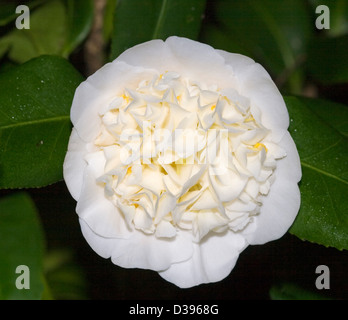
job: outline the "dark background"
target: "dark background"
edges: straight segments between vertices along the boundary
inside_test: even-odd
[[[303,241],[288,233],[280,239],[261,246],[249,246],[240,256],[235,267],[229,276],[220,282],[202,285],[188,289],[180,289],[174,285],[164,280],[155,272],[147,270],[133,269],[124,269],[114,265],[109,259],[104,259],[97,255],[89,246],[82,235],[75,210],[76,204],[68,192],[64,181],[45,188],[29,190],[32,197],[40,213],[44,229],[46,234],[47,250],[63,247],[69,247],[73,248],[76,261],[81,267],[87,283],[87,298],[94,299],[140,299],[176,299],[223,300],[270,299],[269,291],[272,286],[290,282],[304,289],[335,299],[348,299],[348,279],[347,275],[348,257],[347,252]],[[318,290],[315,285],[315,280],[320,275],[315,273],[316,267],[323,264],[328,266],[330,270],[330,290]]]

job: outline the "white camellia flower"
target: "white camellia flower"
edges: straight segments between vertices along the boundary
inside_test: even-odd
[[[124,268],[141,268],[155,270],[165,279],[183,288],[222,280],[231,272],[240,253],[250,244],[262,244],[281,237],[293,223],[300,206],[300,195],[298,185],[301,175],[300,161],[296,147],[288,132],[289,118],[283,98],[265,69],[248,57],[219,50],[198,42],[178,37],[170,37],[166,41],[154,40],[133,47],[92,75],[77,88],[71,110],[71,119],[74,126],[64,164],[64,177],[69,190],[77,203],[77,211],[83,234],[90,245],[98,254]]]

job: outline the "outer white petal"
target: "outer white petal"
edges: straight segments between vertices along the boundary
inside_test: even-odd
[[[87,223],[94,232],[105,237],[111,237],[128,238],[130,235],[130,231],[120,211],[110,200],[105,197],[103,186],[97,184],[96,179],[101,175],[100,173],[105,163],[105,159],[100,156],[102,152],[97,153],[99,154],[95,154],[93,158],[88,159],[89,163],[84,172],[84,179],[80,197],[76,207],[76,211],[80,217]]]
[[[300,158],[294,141],[291,136],[289,132],[286,132],[279,143],[280,147],[285,150],[286,154],[286,158],[277,161],[277,166],[281,172],[281,177],[291,179],[291,181],[299,182],[301,180],[302,174]]]
[[[247,68],[252,65],[256,63],[255,62],[254,60],[246,56],[240,54],[232,53],[222,50],[216,50],[217,53],[224,58],[226,64],[232,67],[233,70],[235,74],[239,74],[243,72]]]
[[[107,104],[107,99],[103,98],[103,93],[96,89],[87,81],[83,81],[76,90],[75,93],[70,113],[70,117],[75,129],[78,133],[81,138],[86,142],[90,142],[96,137],[100,130],[101,121],[99,115],[99,108],[96,106],[100,105]]]
[[[126,268],[139,268],[148,269],[156,271],[165,270],[175,263],[180,263],[191,258],[193,253],[193,248],[191,244],[191,239],[182,233],[178,232],[175,238],[171,239],[162,238],[158,238],[153,235],[146,235],[141,232],[134,232],[129,239],[106,238],[99,235],[92,231],[86,222],[80,218],[80,223],[82,232],[87,241],[94,251],[104,258],[111,258],[112,262],[117,265]]]
[[[195,41],[175,36],[167,38],[165,42],[161,40],[152,40],[133,47],[127,50],[116,59],[118,61],[123,61],[130,65],[156,69],[161,73],[168,71],[174,71],[193,80],[212,85],[213,84],[229,86],[234,85],[233,77],[230,77],[231,71],[228,66],[226,67],[224,59],[215,49],[208,45]]]
[[[116,61],[122,61],[128,64],[128,65],[154,69],[158,70],[159,73],[162,73],[169,69],[173,59],[171,52],[162,40],[153,40],[137,45],[125,51],[117,57]]]
[[[65,157],[63,168],[63,173],[64,179],[69,191],[74,199],[78,201],[81,191],[83,183],[83,174],[87,164],[84,158],[87,153],[86,143],[78,136],[77,131],[73,129],[70,137],[68,147],[68,151]]]
[[[208,80],[210,84],[212,80],[216,74],[225,74],[226,72],[224,68],[224,59],[217,53],[215,49],[208,45],[195,41],[184,38],[174,36],[167,39],[165,43],[169,48],[178,63],[176,72],[180,73],[187,76],[192,80],[197,80],[199,81]],[[218,82],[222,82],[220,78]]]
[[[269,194],[264,198],[262,207],[259,215],[255,217],[255,221],[251,227],[245,229],[244,233],[249,244],[263,244],[269,241],[275,240],[283,236],[291,226],[298,213],[300,206],[300,193],[298,183],[301,177],[301,168],[300,161],[296,147],[289,133],[286,133],[280,142],[279,145],[286,150],[287,156],[277,162],[277,170],[274,172],[275,180],[271,187]]]
[[[193,243],[194,251],[193,257],[189,260],[179,263],[172,264],[167,270],[159,272],[160,276],[181,288],[187,288],[199,285],[205,283],[216,282],[221,280],[228,276],[231,271],[234,267],[241,251],[245,249],[247,245],[245,239],[241,236],[230,232],[222,234],[214,234],[210,236],[208,235],[200,244]]]

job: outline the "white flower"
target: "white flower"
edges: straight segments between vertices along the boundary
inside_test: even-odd
[[[165,279],[183,288],[221,280],[231,272],[241,251],[251,244],[262,244],[281,237],[293,223],[300,205],[300,195],[297,183],[301,177],[300,161],[295,145],[288,132],[289,116],[281,95],[267,72],[250,58],[214,49],[207,45],[183,38],[171,37],[165,41],[153,40],[131,48],[91,76],[77,88],[71,111],[73,128],[64,165],[64,177],[69,190],[77,202],[77,211],[83,234],[90,245],[98,254],[125,268],[141,268],[155,270]]]

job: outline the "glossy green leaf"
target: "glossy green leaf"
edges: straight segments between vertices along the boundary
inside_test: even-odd
[[[15,19],[16,15],[15,11],[16,9],[17,4],[13,2],[4,2],[0,3],[0,26],[4,26],[5,25],[11,21]]]
[[[14,62],[9,61],[5,61],[1,63],[0,66],[0,73],[5,72],[18,65],[13,63]]]
[[[111,59],[115,58],[126,49],[140,43],[154,39],[165,39],[171,35],[181,36],[193,39],[197,39],[199,33],[206,0],[165,0],[161,1],[155,0],[119,0],[115,9],[114,28],[112,38],[112,48]]]
[[[31,5],[34,9],[30,11],[30,29],[25,29],[17,30],[14,26],[12,31],[0,39],[0,58],[8,49],[8,57],[13,61],[19,63],[25,62],[35,57],[45,54],[53,54],[67,57],[86,38],[92,26],[94,9],[92,0],[58,0],[42,1],[34,1]]]
[[[38,0],[28,1],[24,2],[20,0],[2,0],[4,1],[0,1],[0,26],[3,26],[9,23],[17,18],[20,14],[16,13],[17,6],[22,5],[26,5],[31,10],[35,8],[45,2],[47,2],[47,0]]]
[[[217,49],[221,49],[225,50],[229,52],[237,53],[245,55],[250,57],[254,54],[250,51],[250,48],[246,48],[243,44],[237,41],[232,41],[231,37],[230,37],[228,32],[222,28],[212,23],[208,23],[202,27],[202,31],[200,35],[200,41],[208,44],[212,46]]]
[[[328,124],[337,130],[343,135],[348,137],[348,106],[343,104],[333,102],[328,100],[320,99],[305,98],[301,98],[301,101],[306,104],[307,109],[308,108]]]
[[[58,54],[61,52],[66,36],[66,17],[64,4],[58,0],[54,0],[46,3],[30,13],[30,29],[15,29],[6,36],[1,39],[2,43],[9,44],[10,49],[8,52],[8,57],[15,62],[22,63],[43,54]]]
[[[87,290],[86,279],[83,270],[77,263],[72,251],[66,248],[64,249],[55,249],[47,253],[44,258],[44,271],[47,282],[50,288],[50,293],[54,299],[63,300],[79,300],[87,298]]]
[[[343,36],[331,38],[319,37],[312,40],[308,53],[308,69],[311,76],[316,80],[323,84],[348,83],[348,61],[347,57],[348,47],[348,34]]]
[[[62,53],[66,57],[86,38],[91,28],[93,21],[94,11],[94,7],[93,0],[65,0],[67,8],[67,32],[66,39]]]
[[[0,177],[0,188],[42,187],[62,179],[62,166],[71,129],[70,120],[70,108],[75,89],[83,79],[81,75],[65,59],[53,56],[42,56],[17,67],[12,68],[6,72],[0,73]]]
[[[272,300],[328,300],[330,299],[325,296],[324,296],[317,292],[308,290],[301,287],[295,284],[291,283],[283,283],[281,284],[272,286],[269,293]]]
[[[348,201],[347,197],[348,191],[348,139],[332,127],[308,108],[305,100],[293,97],[286,97],[285,99],[291,118],[291,122],[289,130],[296,144],[301,159],[302,171],[302,179],[300,184],[301,196],[301,206],[300,211],[292,227],[289,231],[301,239],[340,249],[348,249]]]
[[[303,54],[306,48],[306,44],[309,38],[311,29],[308,13],[302,0],[287,0],[279,2],[268,0],[262,2],[255,0],[237,0],[232,2],[227,0],[218,1],[217,12],[221,22],[228,32],[230,37],[252,51],[256,57],[264,61],[277,73],[281,72],[285,67],[289,68],[293,66],[299,54]]]
[[[118,0],[106,0],[105,11],[104,9],[103,26],[103,31],[104,41],[107,42],[111,40],[113,29],[115,10]]]
[[[0,247],[0,299],[13,299],[17,300],[21,299],[41,299],[42,293],[44,288],[43,283],[43,270],[42,261],[44,246],[44,237],[36,209],[30,197],[25,193],[18,193],[0,199],[0,232],[1,236]],[[28,279],[20,279],[26,276],[26,272],[16,268],[23,265],[29,268]],[[15,282],[29,285],[29,289],[18,289]]]
[[[10,43],[9,43],[5,41],[1,41],[0,39],[0,59],[7,53],[10,47]],[[2,69],[1,71],[2,67],[0,70],[1,73]]]
[[[48,0],[36,0],[24,3],[24,2],[20,0],[14,1],[6,1],[6,0],[0,2],[0,26],[4,26],[5,25],[16,19],[16,18],[20,15],[16,13],[16,9],[18,5],[23,5],[23,4],[28,6],[30,10]]]
[[[263,1],[255,0],[217,0],[212,7],[216,28],[226,35],[226,40],[220,41],[221,37],[215,37],[213,33],[205,30],[209,25],[203,27],[203,41],[208,43],[217,48],[244,54],[247,53],[251,57],[264,65],[281,84],[290,81],[293,91],[299,90],[302,84],[299,82],[300,72],[294,72],[303,61],[307,46],[313,27],[311,23],[310,15],[303,0],[287,0],[279,1],[267,0]]]

